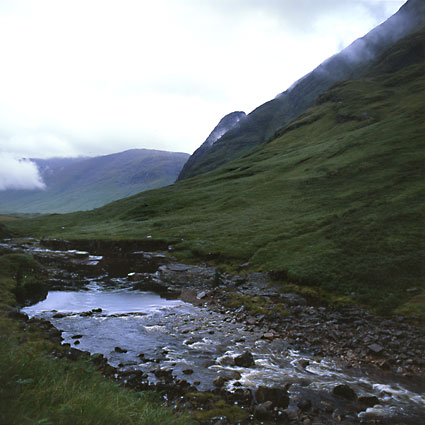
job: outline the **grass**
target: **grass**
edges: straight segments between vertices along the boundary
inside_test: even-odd
[[[425,218],[423,197],[424,191],[425,78],[423,57],[393,72],[378,66],[365,78],[340,82],[320,97],[316,104],[278,133],[276,138],[247,155],[212,172],[157,190],[145,192],[92,211],[62,215],[53,215],[7,223],[9,230],[32,236],[80,239],[144,239],[148,236],[166,241],[174,246],[177,259],[189,262],[213,262],[231,270],[248,261],[250,270],[272,271],[282,283],[290,283],[301,287],[320,288],[322,294],[329,294],[330,300],[347,298],[382,313],[391,313],[413,298],[408,288],[424,286],[425,244],[423,238]],[[415,43],[403,44],[408,56]],[[397,44],[398,64],[404,50]]]
[[[181,425],[190,423],[188,418],[174,416],[169,409],[161,407],[161,401],[158,394],[125,390],[102,376],[88,359],[73,362],[52,357],[50,353],[62,349],[45,340],[35,325],[29,325],[25,332],[21,323],[9,318],[6,313],[16,301],[13,292],[16,282],[14,272],[18,264],[28,264],[27,273],[37,275],[37,270],[31,257],[3,255],[0,258],[0,333],[1,337],[0,352],[0,423],[4,425],[72,425],[82,424],[87,425],[148,424]]]
[[[359,40],[343,51],[329,58],[311,72],[299,80],[289,89],[250,112],[245,120],[241,120],[237,125],[227,132],[210,147],[197,152],[196,157],[186,164],[178,179],[191,177],[214,170],[230,161],[241,157],[271,138],[281,128],[289,124],[314,104],[318,97],[338,81],[353,78],[361,78],[369,72],[371,67],[375,67],[382,72],[393,72],[406,65],[414,62],[425,52],[422,44],[415,39],[418,35],[407,36],[393,47],[389,35],[393,30],[389,22],[379,27],[361,39],[362,48],[359,52]],[[420,28],[420,22],[424,23],[423,19],[415,19],[414,14],[418,17],[424,12],[417,1],[416,12],[410,11],[410,17],[404,14],[408,8],[398,14],[400,21],[407,20],[406,25],[398,24],[404,33],[414,29],[407,29],[416,21],[416,29]],[[359,58],[363,58],[358,62],[352,58]],[[419,33],[419,37],[423,37],[423,33]],[[404,54],[408,51],[409,55]]]
[[[425,320],[425,291],[422,291],[422,293],[411,298],[409,301],[402,305],[396,310],[397,314],[408,316],[414,316],[419,317]]]
[[[281,317],[285,317],[289,315],[289,311],[285,307],[284,303],[277,303],[270,301],[270,300],[260,296],[252,296],[246,295],[236,292],[230,292],[227,294],[227,298],[225,302],[225,306],[229,308],[236,309],[242,306],[244,306],[245,311],[247,311],[251,314],[256,316],[261,315],[268,317],[273,317],[277,314]]]
[[[249,413],[241,407],[234,405],[230,405],[227,403],[217,395],[210,393],[199,393],[193,392],[185,395],[184,399],[188,401],[193,405],[198,408],[199,410],[195,412],[195,419],[199,421],[205,421],[213,419],[211,418],[226,417],[232,422],[242,421],[248,417]],[[199,409],[201,406],[203,410]]]

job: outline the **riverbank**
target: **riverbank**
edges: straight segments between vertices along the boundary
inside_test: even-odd
[[[353,306],[335,310],[296,294],[282,291],[265,273],[246,273],[230,276],[210,266],[190,266],[172,261],[172,252],[129,250],[119,247],[96,245],[90,254],[67,241],[45,241],[40,248],[36,240],[21,240],[16,245],[17,249],[28,249],[50,270],[49,285],[54,288],[87,289],[85,281],[102,276],[108,287],[120,284],[140,290],[153,290],[167,297],[177,297],[196,306],[199,310],[187,309],[185,314],[169,313],[156,322],[154,318],[146,323],[147,327],[174,347],[187,347],[175,349],[143,350],[136,363],[131,356],[133,347],[121,345],[112,349],[112,358],[119,358],[115,368],[111,368],[103,357],[96,356],[99,367],[118,382],[137,391],[153,389],[165,392],[169,405],[177,414],[189,410],[193,417],[205,423],[256,423],[260,420],[280,421],[284,423],[300,423],[331,424],[335,423],[414,424],[423,406],[415,397],[425,389],[423,332],[420,325],[403,318],[381,318]],[[94,308],[89,311],[65,313],[46,313],[60,329],[66,320],[114,320],[105,309]],[[66,352],[58,357],[89,359],[89,353],[82,353],[87,335],[74,335],[66,332],[62,335],[69,345],[61,345]],[[408,415],[387,415],[396,405],[409,407]],[[123,314],[122,319],[127,323],[134,315]],[[55,350],[49,354],[55,358],[59,351]],[[59,271],[58,264],[68,269]],[[196,362],[201,354],[202,365]],[[144,322],[141,317],[137,329]],[[44,322],[43,327],[52,328]]]
[[[12,291],[16,284],[14,270],[10,257],[6,254],[0,256],[2,263],[0,270],[0,332],[1,336],[0,353],[1,366],[0,371],[0,423],[6,425],[41,424],[45,425],[78,424],[106,425],[129,424],[188,424],[192,422],[186,417],[180,417],[160,405],[162,401],[158,395],[151,392],[145,393],[125,389],[109,379],[103,377],[95,363],[90,357],[77,355],[70,360],[68,353],[68,348],[61,345],[60,333],[50,325],[34,320],[28,320],[17,312],[15,296]],[[21,256],[22,261],[28,260],[28,256]],[[10,268],[5,267],[9,263]]]

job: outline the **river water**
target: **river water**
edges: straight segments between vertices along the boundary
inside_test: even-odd
[[[28,316],[46,319],[61,331],[65,342],[78,349],[103,354],[111,365],[122,369],[135,368],[143,371],[151,382],[156,382],[155,372],[160,368],[171,370],[176,379],[184,379],[202,391],[214,389],[213,380],[219,375],[226,376],[226,389],[247,388],[254,389],[260,385],[282,387],[290,384],[289,391],[294,404],[302,397],[312,400],[313,406],[321,400],[329,400],[336,404],[331,390],[338,384],[348,384],[360,396],[376,396],[381,403],[358,414],[359,421],[375,416],[385,417],[388,424],[424,424],[425,412],[425,395],[422,388],[404,378],[371,370],[348,368],[334,359],[312,357],[290,349],[284,339],[269,341],[260,338],[259,334],[243,326],[225,315],[175,299],[165,299],[154,293],[134,290],[125,277],[111,279],[106,275],[85,277],[85,284],[78,290],[51,290],[45,300],[22,309]],[[247,350],[252,353],[256,364],[252,367],[237,367],[231,359]],[[62,256],[66,254],[52,250],[52,255]],[[50,255],[45,248],[42,253]]]

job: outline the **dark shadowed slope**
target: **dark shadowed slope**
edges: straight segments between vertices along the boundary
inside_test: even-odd
[[[289,89],[272,100],[260,106],[226,133],[209,148],[203,148],[193,155],[178,178],[181,179],[190,177],[213,170],[229,161],[243,156],[254,148],[272,137],[275,131],[289,123],[314,103],[316,99],[334,83],[341,80],[361,76],[365,66],[384,50],[400,38],[417,30],[425,23],[425,0],[409,0],[396,14],[362,38],[357,40],[338,54],[328,59],[313,71],[297,82]]]
[[[210,150],[214,143],[222,137],[226,133],[231,129],[235,127],[241,121],[246,118],[246,114],[240,111],[236,111],[229,114],[222,118],[218,124],[210,134],[203,144],[191,155],[189,159],[186,163],[178,176],[178,180],[182,180],[191,174],[191,170],[198,160],[202,158],[205,153]]]
[[[32,213],[67,212],[92,209],[118,199],[133,195],[142,191],[161,187],[173,183],[189,155],[182,153],[174,153],[162,151],[139,149],[135,149],[115,154],[89,158],[68,158],[34,159],[46,186],[46,190],[14,190],[0,191],[0,211],[4,213]]]

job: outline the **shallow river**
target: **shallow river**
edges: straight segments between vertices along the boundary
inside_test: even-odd
[[[156,383],[155,371],[168,368],[177,379],[184,379],[201,391],[214,389],[213,381],[220,375],[228,379],[224,387],[231,391],[237,388],[255,389],[258,385],[288,387],[292,406],[302,399],[312,400],[313,408],[328,400],[335,406],[338,402],[332,394],[332,389],[339,384],[347,384],[360,396],[377,396],[380,403],[358,414],[360,420],[372,416],[385,417],[388,424],[406,424],[416,425],[425,423],[425,396],[423,383],[376,369],[347,368],[344,364],[331,359],[314,357],[292,350],[284,339],[264,340],[260,328],[256,331],[237,322],[229,315],[214,312],[204,307],[200,308],[179,300],[164,299],[155,293],[132,290],[132,284],[124,277],[114,277],[107,271],[105,259],[74,250],[52,250],[40,246],[36,240],[21,241],[10,240],[0,246],[17,251],[26,250],[49,268],[49,282],[59,281],[58,288],[78,280],[82,283],[79,290],[50,291],[46,299],[22,310],[29,316],[47,319],[61,332],[65,342],[76,348],[90,352],[103,354],[111,365],[124,370],[133,368],[142,370],[147,375],[149,382]],[[256,363],[253,367],[234,367],[233,358],[245,351],[251,352]]]
[[[65,341],[78,348],[93,353],[102,353],[113,366],[141,368],[153,383],[156,379],[152,372],[159,368],[172,369],[175,376],[196,385],[200,391],[214,388],[213,382],[218,373],[233,377],[226,383],[230,390],[237,380],[244,387],[254,388],[260,385],[285,385],[291,382],[290,393],[294,396],[323,399],[336,384],[347,383],[360,395],[376,395],[382,403],[359,415],[385,415],[391,423],[419,423],[425,411],[425,396],[409,386],[409,382],[393,383],[394,377],[370,375],[363,371],[341,368],[333,361],[302,356],[297,352],[288,349],[283,339],[268,342],[258,338],[256,334],[244,330],[239,324],[226,321],[224,316],[177,300],[166,300],[153,293],[136,291],[125,288],[113,289],[91,282],[85,291],[51,291],[45,300],[22,310],[29,315],[49,319],[63,334]],[[241,353],[248,348],[254,355],[255,367],[246,368],[227,365],[231,357]],[[309,365],[304,368],[300,365],[300,359],[309,360]],[[116,279],[117,283],[123,284],[125,280]]]

